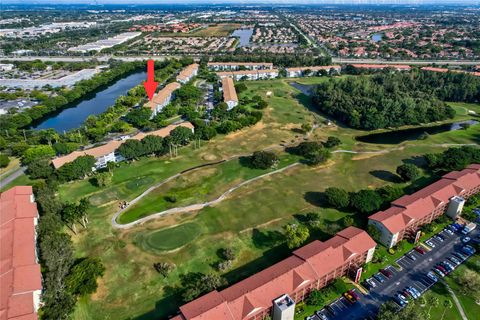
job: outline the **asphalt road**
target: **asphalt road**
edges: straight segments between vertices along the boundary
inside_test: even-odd
[[[427,290],[432,283],[429,280],[426,275],[436,264],[450,256],[454,251],[462,246],[461,241],[461,236],[457,233],[452,236],[447,237],[447,233],[441,232],[446,238],[443,244],[433,239],[436,247],[424,255],[414,252],[417,260],[413,261],[406,257],[399,259],[402,271],[392,267],[388,268],[394,273],[393,277],[382,284],[377,283],[377,287],[373,289],[362,299],[346,310],[339,316],[334,320],[344,320],[365,319],[376,314],[380,306],[387,301],[392,299],[393,295],[408,286],[414,286],[421,292]],[[469,235],[472,239],[480,233],[478,228]]]
[[[86,61],[94,59],[105,62],[112,58],[124,61],[134,61],[150,59],[161,61],[170,58],[181,58],[177,55],[170,55],[152,56],[148,55],[136,56],[121,56],[104,55],[100,56],[84,56],[86,57],[78,56],[0,56],[0,60],[11,61],[32,61],[38,59],[44,61]],[[332,58],[332,63],[342,63],[346,64],[357,63],[380,64],[399,64],[422,65],[428,65],[432,64],[443,65],[476,65],[480,64],[480,60],[394,60],[372,59],[358,59],[336,58]],[[199,57],[202,55],[189,55],[193,57]]]
[[[2,188],[20,176],[26,171],[26,167],[22,167],[18,169],[4,178],[0,178],[0,188]]]

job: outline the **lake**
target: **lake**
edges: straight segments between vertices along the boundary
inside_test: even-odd
[[[382,33],[376,33],[372,35],[372,41],[377,42],[381,41],[384,34]]]
[[[466,124],[473,125],[480,123],[474,120],[468,120],[464,121],[434,126],[416,128],[400,130],[390,131],[379,133],[370,134],[356,137],[356,140],[367,143],[380,144],[397,144],[408,140],[410,141],[418,139],[425,133],[432,135],[444,132],[458,130],[462,129],[462,124]]]
[[[244,47],[249,45],[250,43],[250,39],[253,33],[253,28],[250,28],[246,29],[238,29],[234,31],[231,35],[233,37],[238,37],[239,39],[239,47]]]
[[[97,115],[103,112],[115,103],[115,101],[119,96],[124,95],[132,88],[146,80],[146,72],[143,71],[139,72],[133,73],[119,80],[95,93],[90,94],[80,101],[65,109],[53,114],[32,128],[38,130],[52,128],[61,133],[81,126],[89,115]]]

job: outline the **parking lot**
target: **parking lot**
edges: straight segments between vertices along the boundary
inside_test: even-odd
[[[319,315],[313,315],[308,319],[313,320],[342,320],[373,319],[379,307],[399,293],[410,295],[409,291],[421,295],[437,282],[427,276],[427,273],[431,271],[439,263],[451,257],[453,253],[460,250],[464,245],[461,239],[465,237],[459,233],[447,232],[443,230],[431,238],[424,241],[425,245],[421,245],[418,251],[413,249],[397,260],[398,267],[388,265],[379,272],[367,279],[367,284],[370,288],[368,294],[364,295],[357,290],[356,291],[360,298],[357,302],[353,304],[349,302],[343,297],[339,298],[328,306],[318,311]],[[472,239],[480,234],[478,228],[467,235]],[[324,319],[321,315],[325,315]]]

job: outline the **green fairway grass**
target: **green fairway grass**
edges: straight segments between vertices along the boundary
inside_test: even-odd
[[[169,251],[177,249],[192,241],[200,235],[201,229],[196,223],[186,223],[174,227],[163,229],[145,234],[139,241],[138,245],[147,250],[151,250],[155,252],[162,251]]]
[[[354,137],[368,132],[348,128],[334,121],[332,125],[325,124],[325,116],[316,111],[308,97],[289,85],[292,79],[245,82],[247,90],[239,95],[241,99],[259,95],[268,102],[262,121],[256,125],[228,135],[220,135],[209,141],[203,141],[200,149],[189,146],[180,149],[178,158],[145,158],[128,163],[123,163],[113,170],[113,184],[103,188],[97,187],[87,179],[60,185],[58,193],[62,201],[77,201],[83,197],[89,197],[92,207],[89,213],[90,226],[73,236],[77,257],[88,255],[100,258],[107,268],[100,282],[97,294],[80,300],[73,318],[77,320],[98,319],[133,319],[137,320],[164,319],[175,312],[182,303],[180,296],[171,289],[181,287],[180,276],[189,272],[218,272],[211,267],[219,260],[217,250],[231,246],[237,254],[231,269],[222,274],[230,285],[290,255],[291,251],[284,244],[281,226],[294,221],[296,216],[312,212],[320,213],[320,226],[310,239],[326,239],[343,228],[342,219],[350,215],[360,227],[363,218],[354,212],[343,212],[325,206],[321,200],[321,194],[327,187],[340,187],[350,191],[387,185],[406,186],[394,179],[396,167],[410,159],[421,164],[423,154],[444,151],[449,143],[479,143],[480,126],[429,136],[426,140],[409,141],[396,145],[377,145],[357,142]],[[326,165],[315,167],[300,165],[253,182],[237,189],[222,202],[199,211],[159,217],[128,230],[113,229],[110,222],[121,201],[130,201],[152,186],[175,174],[198,165],[214,162],[237,155],[248,155],[257,150],[272,148],[281,155],[280,167],[297,160],[281,153],[282,145],[303,141],[303,134],[298,131],[303,123],[319,124],[308,139],[323,142],[329,136],[338,137],[343,143],[337,148],[355,151],[384,151],[384,154],[359,154],[335,153]],[[132,221],[139,217],[170,208],[214,199],[234,185],[268,171],[258,171],[240,165],[237,159],[190,172],[158,188],[121,216],[120,222]],[[155,271],[153,264],[159,262],[172,262],[177,268],[164,278]],[[458,120],[471,118],[464,109],[480,111],[477,105],[454,104]],[[315,84],[327,78],[302,78],[302,83]],[[175,195],[175,202],[167,201],[166,197]]]

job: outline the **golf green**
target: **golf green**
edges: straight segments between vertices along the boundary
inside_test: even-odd
[[[148,233],[143,236],[142,242],[144,249],[152,249],[155,251],[168,251],[176,249],[181,247],[192,241],[200,235],[201,231],[200,226],[194,223],[186,223],[173,227],[159,230]]]

